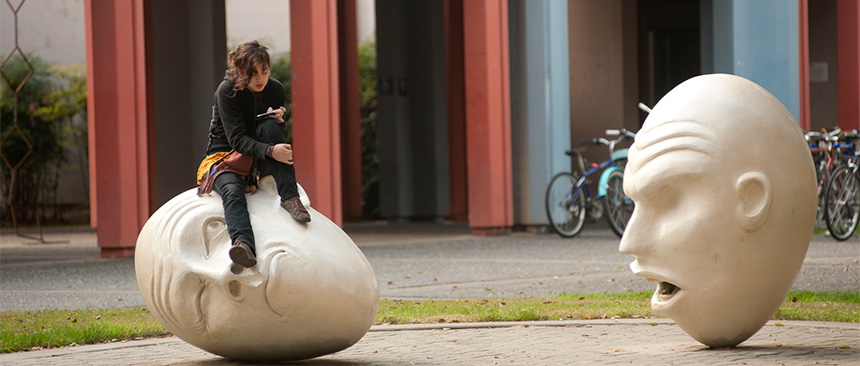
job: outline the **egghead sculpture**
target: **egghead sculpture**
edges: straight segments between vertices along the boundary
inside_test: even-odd
[[[224,212],[218,194],[198,197],[196,188],[189,190],[172,199],[153,214],[139,234],[135,256],[135,270],[141,293],[156,320],[176,336],[197,347],[231,359],[264,361],[306,359],[339,351],[353,345],[368,331],[376,316],[379,300],[378,284],[372,269],[365,257],[346,234],[331,221],[310,208],[304,191],[299,187],[300,196],[314,220],[306,225],[293,220],[281,205],[273,179],[269,176],[260,180],[259,191],[246,199],[256,235],[259,262],[255,267],[245,268],[231,262],[227,252],[231,245],[224,220]]]
[[[680,84],[662,98],[649,115],[630,148],[623,189],[635,201],[636,207],[620,244],[619,252],[636,257],[630,266],[635,274],[658,284],[652,299],[652,308],[657,312],[669,316],[694,339],[713,348],[734,347],[754,334],[774,315],[790,289],[803,261],[811,238],[816,208],[815,175],[811,158],[801,130],[788,111],[767,91],[749,80],[733,75],[715,74],[695,77]]]

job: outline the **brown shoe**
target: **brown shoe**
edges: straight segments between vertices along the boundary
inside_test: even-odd
[[[255,255],[248,244],[237,240],[229,250],[229,255],[232,261],[237,264],[249,268],[255,266],[257,262]]]
[[[281,202],[281,207],[285,209],[296,221],[304,223],[310,222],[311,218],[308,212],[303,205],[300,200],[300,196],[295,196],[282,201]]]

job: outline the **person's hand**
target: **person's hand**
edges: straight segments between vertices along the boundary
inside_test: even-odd
[[[283,143],[274,145],[272,152],[272,157],[276,160],[285,164],[293,165],[293,152],[290,144]]]
[[[285,121],[283,117],[286,111],[285,107],[281,106],[281,107],[275,110],[275,114],[268,116],[268,118],[276,118],[278,123],[284,123]],[[270,106],[267,111],[268,112],[274,111],[273,110]]]

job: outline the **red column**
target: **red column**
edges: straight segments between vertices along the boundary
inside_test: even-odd
[[[293,119],[293,141],[298,181],[308,193],[313,207],[339,225],[342,224],[341,159],[340,148],[338,59],[337,48],[337,6],[335,0],[292,0],[290,4],[291,18],[291,76]]]
[[[839,125],[841,129],[846,130],[860,128],[860,5],[857,0],[837,0],[837,28],[838,72],[839,77],[838,84]]]
[[[463,0],[451,0],[444,3],[445,20],[446,56],[446,71],[448,111],[449,178],[450,204],[450,214],[448,219],[459,221],[468,221],[468,194],[466,138],[464,67]]]
[[[463,3],[464,33],[465,65],[465,86],[469,198],[470,224],[474,234],[491,234],[510,231],[513,221],[513,195],[512,191],[509,74],[508,23],[507,0],[470,0]]]
[[[343,216],[346,221],[357,221],[362,219],[362,163],[360,129],[360,118],[357,37],[356,0],[338,0],[338,30],[340,75],[340,111],[342,178]]]
[[[808,0],[799,0],[799,72],[799,92],[800,96],[799,107],[799,124],[801,128],[808,131],[811,125],[810,108],[810,93],[809,70],[808,12]]]
[[[85,5],[87,57],[88,120],[92,224],[97,230],[97,239],[103,257],[117,257],[133,255],[138,233],[149,216],[154,190],[149,161],[154,159],[151,138],[151,125],[148,121],[147,73],[146,7],[144,0],[86,0]]]

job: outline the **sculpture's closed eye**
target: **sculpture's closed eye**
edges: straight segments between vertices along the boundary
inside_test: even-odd
[[[214,251],[214,246],[226,239],[229,244],[229,240],[226,236],[227,232],[227,228],[223,217],[208,217],[203,223],[203,236],[205,248],[204,258],[208,260]]]

